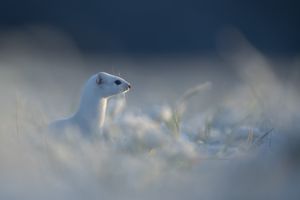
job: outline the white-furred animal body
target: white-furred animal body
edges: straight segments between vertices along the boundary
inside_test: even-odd
[[[69,130],[77,130],[84,135],[91,135],[100,133],[105,119],[105,115],[107,104],[108,98],[121,93],[124,93],[130,90],[131,86],[128,82],[120,77],[109,74],[104,72],[100,72],[90,77],[84,85],[79,106],[76,112],[70,117],[65,119],[57,120],[50,124],[49,127],[51,132],[60,133]]]

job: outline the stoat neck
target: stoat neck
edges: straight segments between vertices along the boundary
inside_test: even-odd
[[[96,99],[93,95],[87,94],[86,93],[82,95],[80,103],[80,106],[78,110],[74,115],[75,120],[79,123],[84,130],[90,132],[97,132],[101,133],[105,118],[106,109],[107,105],[107,98],[101,98],[101,96],[97,98]]]

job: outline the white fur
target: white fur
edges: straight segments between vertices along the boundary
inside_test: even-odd
[[[50,131],[54,132],[59,133],[69,130],[77,130],[81,133],[85,135],[100,134],[103,126],[107,104],[108,98],[117,94],[127,92],[131,87],[129,83],[123,79],[117,76],[112,75],[104,72],[99,73],[94,75],[86,82],[82,92],[80,104],[78,109],[75,114],[68,118],[55,121],[49,125]],[[118,80],[122,83],[118,85],[114,81]]]

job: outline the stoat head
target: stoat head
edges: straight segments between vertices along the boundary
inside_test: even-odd
[[[95,95],[98,95],[104,98],[110,97],[117,94],[124,93],[130,90],[131,89],[131,85],[126,81],[120,77],[106,73],[107,72],[99,72],[91,77],[88,82],[87,87],[90,87]]]

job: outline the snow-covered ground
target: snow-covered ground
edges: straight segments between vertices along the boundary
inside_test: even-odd
[[[299,124],[300,114],[299,80],[299,60],[280,63],[261,54],[249,45],[241,45],[238,51],[225,52],[218,60],[210,58],[190,58],[179,60],[175,58],[151,60],[147,59],[137,60],[83,56],[73,47],[58,53],[52,49],[40,52],[39,48],[10,44],[1,50],[0,59],[0,121],[0,199],[76,199],[196,199],[298,199],[300,180],[300,153]],[[56,138],[45,131],[46,125],[52,120],[69,114],[76,109],[81,86],[87,77],[97,71],[107,71],[111,73],[119,73],[133,84],[133,89],[125,96],[119,96],[110,100],[103,136],[91,140],[83,138],[75,132],[68,133],[63,137]],[[280,71],[278,65],[289,68],[288,73]]]

